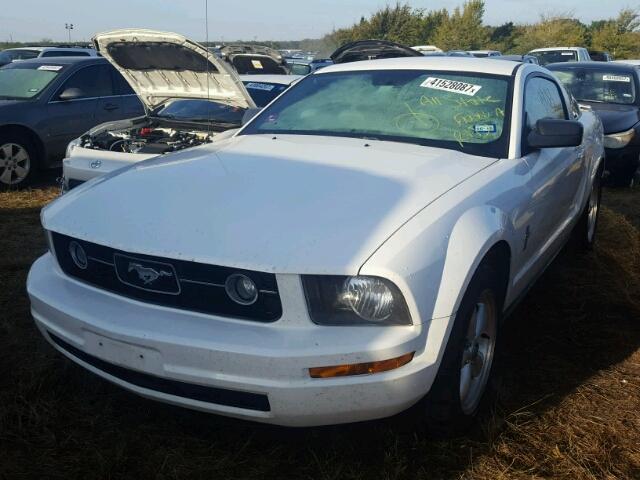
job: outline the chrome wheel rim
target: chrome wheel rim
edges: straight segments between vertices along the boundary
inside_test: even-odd
[[[29,173],[31,164],[29,155],[26,149],[21,145],[14,143],[6,143],[0,146],[0,182],[6,185],[13,185],[21,183],[25,179]]]
[[[597,185],[593,185],[589,199],[587,223],[588,223],[587,238],[589,242],[593,241],[595,234],[597,220],[599,207],[599,202],[600,190]]]
[[[460,398],[462,411],[466,414],[472,414],[478,407],[487,384],[492,365],[495,347],[497,320],[496,303],[493,295],[490,290],[485,290],[480,296],[474,308],[465,339],[460,372]]]

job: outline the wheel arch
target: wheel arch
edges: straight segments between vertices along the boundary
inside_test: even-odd
[[[500,293],[502,302],[506,299],[510,284],[512,267],[512,236],[507,215],[497,207],[485,205],[471,209],[461,216],[452,231],[448,243],[447,254],[443,268],[441,284],[434,308],[434,318],[449,316],[453,316],[457,311],[467,288],[475,272],[483,261],[490,261],[496,266],[500,276],[503,289]]]
[[[5,124],[0,126],[0,135],[5,135],[18,134],[23,135],[28,138],[36,149],[38,158],[37,160],[41,168],[46,162],[46,148],[40,136],[32,129],[24,125],[18,124]]]

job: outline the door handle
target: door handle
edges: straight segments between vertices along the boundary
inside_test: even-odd
[[[109,104],[105,104],[103,108],[104,110],[111,111],[115,110],[119,108],[118,105],[111,103],[107,103]]]

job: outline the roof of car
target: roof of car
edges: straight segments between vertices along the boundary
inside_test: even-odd
[[[551,47],[539,48],[531,50],[530,52],[543,52],[547,51],[566,50],[573,50],[584,49],[584,47],[578,47],[572,46],[574,47],[564,46],[559,46],[557,47]]]
[[[26,64],[47,65],[51,64],[60,65],[71,65],[79,63],[97,63],[108,62],[103,57],[83,56],[65,56],[61,57],[41,57],[30,59],[20,60],[19,62],[15,62],[9,65],[22,65]]]
[[[76,46],[28,46],[24,47],[16,47],[5,50],[33,50],[42,51],[59,50],[63,50],[67,51],[70,50],[74,50],[85,51],[92,50],[91,48]]]
[[[445,57],[422,56],[418,57],[406,57],[361,61],[328,66],[314,73],[314,75],[338,72],[370,70],[400,70],[405,69],[414,70],[437,70],[467,72],[478,72],[498,75],[511,76],[515,69],[519,67],[519,63],[484,58],[466,57]]]
[[[302,77],[301,75],[287,75],[265,74],[258,74],[254,75],[240,75],[240,79],[244,82],[268,83],[272,83],[285,85],[289,85]]]
[[[611,62],[604,62],[585,61],[581,62],[564,62],[552,63],[545,66],[549,69],[561,68],[563,69],[574,68],[593,69],[598,70],[605,69],[611,71],[616,71],[627,72],[637,70],[637,66],[630,64]]]

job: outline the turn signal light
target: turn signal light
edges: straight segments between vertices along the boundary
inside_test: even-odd
[[[339,365],[333,366],[308,368],[311,378],[326,378],[347,376],[373,374],[392,370],[400,367],[408,363],[413,359],[415,352],[411,352],[395,358],[386,360],[364,363]]]

